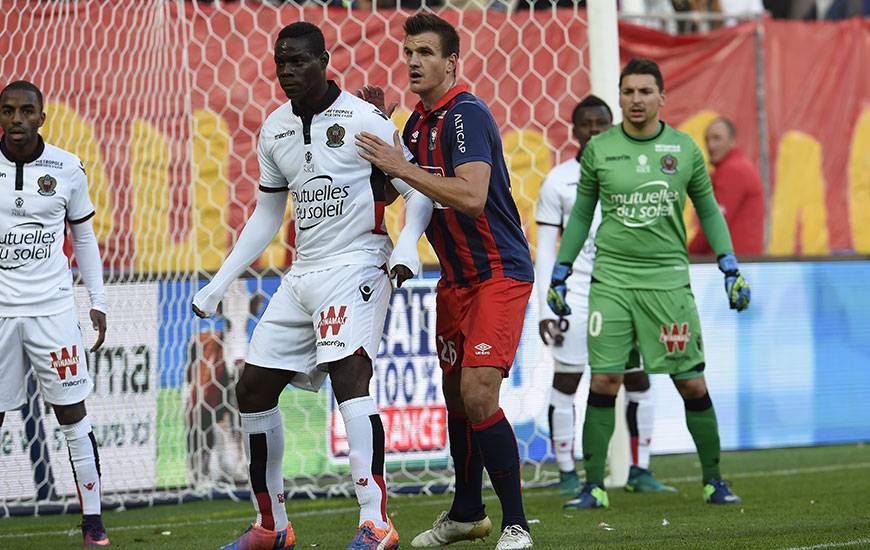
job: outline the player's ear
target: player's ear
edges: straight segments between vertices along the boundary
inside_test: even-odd
[[[330,57],[328,52],[324,51],[320,56],[320,62],[323,69],[325,70],[328,65]]]
[[[455,77],[458,63],[458,55],[455,53],[453,53],[448,56],[447,61],[447,73],[453,73]]]
[[[40,115],[39,124],[38,122],[37,128],[41,128],[44,124],[46,120],[46,113],[41,111]]]

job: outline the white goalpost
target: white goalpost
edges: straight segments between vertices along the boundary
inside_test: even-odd
[[[232,288],[217,319],[202,322],[189,312],[193,294],[220,265],[253,208],[257,185],[256,138],[261,121],[284,100],[275,80],[272,43],[281,26],[297,20],[313,21],[323,30],[331,54],[330,77],[350,92],[370,83],[384,87],[389,101],[400,102],[394,120],[401,127],[415,105],[401,56],[401,23],[410,11],[365,11],[319,4],[145,0],[135,2],[0,0],[0,84],[17,79],[32,80],[45,93],[47,121],[41,132],[45,139],[82,157],[96,209],[95,228],[106,266],[109,332],[103,349],[86,356],[96,387],[87,404],[100,448],[105,506],[124,507],[226,496],[242,499],[247,489],[234,388],[253,326],[295,254],[289,209],[284,228],[263,256]],[[615,0],[589,0],[589,9],[567,8],[519,12],[446,7],[437,12],[456,26],[462,39],[460,78],[488,103],[499,125],[515,197],[533,253],[536,240],[534,207],[542,181],[551,168],[576,151],[570,137],[570,110],[591,90],[616,107],[618,56]],[[392,491],[428,494],[448,490],[452,476],[434,333],[434,276],[416,278],[394,294],[372,384],[386,430],[388,483]],[[26,407],[8,412],[0,433],[0,516],[77,510],[78,505],[64,443],[50,409],[30,383]],[[329,387],[317,394],[287,389],[279,402],[286,426],[284,476],[289,497],[354,495],[348,474],[346,435]],[[502,391],[503,406],[516,432],[528,487],[556,481],[546,419],[553,362],[537,334],[538,304],[532,295],[514,368]],[[85,290],[78,284],[80,318],[86,346],[95,340],[87,320]],[[394,237],[403,215],[400,207],[389,207],[387,224]],[[423,261],[436,270],[434,255],[425,240],[419,245]],[[623,468],[614,460],[611,473]]]
[[[619,78],[620,68],[617,13],[617,6],[615,0],[589,0],[588,7],[589,49],[591,92],[606,101],[614,115],[614,123],[621,123],[621,111],[619,107]],[[620,387],[616,403],[616,421],[608,452],[608,474],[605,480],[605,487],[624,487],[628,480],[630,461],[629,435],[625,413],[625,389]]]

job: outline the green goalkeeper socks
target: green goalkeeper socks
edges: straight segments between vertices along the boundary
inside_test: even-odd
[[[702,468],[702,481],[713,479],[722,479],[719,466],[720,460],[720,442],[717,421],[714,408],[708,393],[701,398],[685,400],[686,420],[688,429],[691,434],[695,444]]]
[[[607,453],[609,442],[614,430],[615,420],[615,402],[616,396],[601,394],[590,391],[588,399],[585,419],[583,429],[583,439],[584,465],[587,483],[596,483],[603,486]]]

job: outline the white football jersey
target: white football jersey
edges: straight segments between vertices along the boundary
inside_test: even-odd
[[[581,165],[574,157],[553,168],[546,177],[540,189],[539,197],[536,207],[536,223],[557,226],[564,230],[570,216],[577,194],[581,170]],[[596,251],[594,240],[597,229],[601,222],[601,216],[600,203],[595,210],[593,219],[588,236],[580,253],[573,264],[573,279],[588,281],[591,275]],[[576,277],[579,273],[584,277]]]
[[[307,120],[295,114],[290,100],[270,114],[261,127],[258,148],[261,191],[289,191],[295,219],[297,255],[290,272],[298,273],[340,265],[365,264],[379,266],[387,262],[392,251],[392,243],[387,233],[384,217],[384,187],[387,178],[379,169],[361,157],[354,138],[361,131],[371,132],[392,145],[397,129],[393,122],[371,104],[339,89],[330,81],[330,87],[320,111]],[[400,194],[404,194],[410,187],[396,178],[393,182]],[[413,157],[404,147],[406,160]]]
[[[9,158],[7,149],[0,146],[0,259],[0,317],[45,316],[60,313],[74,306],[72,276],[68,260],[63,249],[66,222],[84,222],[95,214],[88,192],[86,175],[81,161],[76,155],[45,143],[40,139],[39,148],[27,162],[17,163]]]

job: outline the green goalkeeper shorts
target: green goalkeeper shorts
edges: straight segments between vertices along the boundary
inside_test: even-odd
[[[594,280],[590,286],[588,323],[587,327],[589,364],[593,373],[623,373],[633,347],[636,342],[642,356],[645,371],[650,374],[669,374],[675,379],[687,379],[702,375],[704,360],[700,321],[692,292],[689,287],[667,290],[633,289],[622,289]]]

